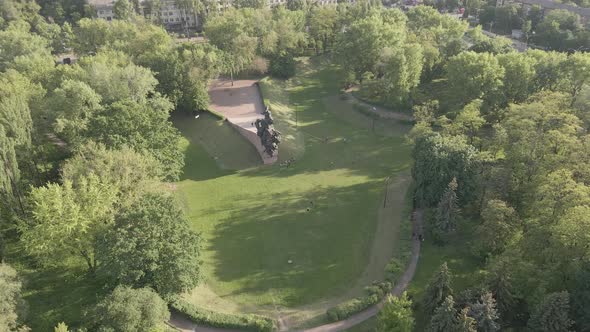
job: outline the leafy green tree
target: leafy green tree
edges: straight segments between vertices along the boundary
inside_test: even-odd
[[[91,325],[100,331],[129,332],[154,331],[162,328],[165,321],[169,320],[170,314],[165,301],[149,288],[145,288],[135,289],[123,286],[119,286],[113,290],[114,291],[96,305],[90,313]]]
[[[534,59],[521,53],[516,52],[512,52],[507,54],[502,54],[497,57],[499,63],[504,69],[503,85],[504,89],[504,94],[507,102],[523,102],[533,92],[534,82],[536,76]]]
[[[512,42],[509,38],[501,37],[489,38],[491,37],[486,37],[474,43],[469,50],[479,53],[483,53],[500,54],[509,53],[515,50],[513,48]]]
[[[98,259],[95,253],[95,242],[97,237],[104,232],[113,221],[113,208],[116,197],[115,190],[109,186],[100,182],[98,178],[92,174],[78,181],[75,186],[69,181],[64,181],[63,185],[51,184],[38,188],[34,188],[31,192],[31,198],[33,220],[28,224],[21,226],[22,236],[21,240],[28,252],[36,257],[43,263],[55,265],[65,261],[73,256],[83,258],[91,272],[96,269]]]
[[[567,60],[564,62],[563,71],[566,77],[565,82],[567,87],[567,91],[572,95],[572,104],[574,103],[577,96],[585,85],[590,82],[590,54],[577,52],[568,56]]]
[[[387,95],[387,99],[394,104],[402,104],[407,101],[411,90],[418,86],[422,72],[423,58],[421,47],[416,44],[409,44],[397,49],[385,49],[381,58],[383,75],[382,79],[384,86],[384,91]]]
[[[472,101],[463,108],[452,122],[448,125],[443,125],[444,132],[453,135],[464,135],[467,137],[469,146],[479,142],[478,134],[483,125],[485,125],[486,121],[482,116],[480,111],[482,107],[483,101],[478,99]]]
[[[566,291],[549,294],[544,298],[542,303],[538,306],[535,312],[529,322],[529,327],[536,331],[548,332],[569,331],[573,324],[573,322],[569,316],[570,305],[569,304],[569,293]]]
[[[306,30],[304,13],[300,12],[290,11],[281,6],[272,11],[272,19],[271,32],[269,33],[267,38],[272,41],[273,46],[271,46],[272,52],[267,52],[267,55],[279,55],[283,53],[295,54],[296,53],[301,52],[306,41],[305,28]]]
[[[68,52],[71,50],[72,44],[75,37],[72,26],[69,22],[65,22],[61,28],[60,34],[53,43],[53,53],[60,54]]]
[[[565,53],[557,52],[548,52],[537,50],[529,50],[526,54],[531,56],[535,61],[534,70],[536,74],[534,81],[534,91],[549,90],[556,91],[562,87],[565,76],[563,70],[564,63],[567,59],[567,55]]]
[[[555,9],[543,16],[543,20],[536,25],[536,32],[534,40],[536,44],[546,46],[554,50],[564,51],[570,48],[576,48],[580,46],[575,37],[583,28],[582,28],[580,16],[573,12],[563,9]]]
[[[140,199],[144,193],[157,191],[159,186],[159,180],[163,178],[165,174],[160,174],[160,169],[157,161],[150,157],[125,146],[117,150],[107,149],[104,145],[90,142],[80,147],[75,155],[67,160],[62,167],[62,177],[64,181],[70,181],[75,185],[81,181],[90,173],[96,175],[102,183],[117,190],[117,206],[129,206],[134,202]]]
[[[536,30],[538,23],[542,22],[543,16],[543,8],[540,6],[535,4],[531,6],[527,15],[528,20],[530,20],[531,24],[532,30]]]
[[[113,278],[118,283],[122,283],[140,287],[148,286],[154,288],[161,295],[168,296],[180,293],[194,288],[200,279],[200,237],[191,231],[185,216],[172,198],[164,195],[149,194],[143,197],[130,207],[123,210],[117,217],[114,227],[106,232],[101,238],[98,251],[102,257],[101,272]]]
[[[106,45],[110,37],[110,29],[109,22],[102,20],[94,20],[85,18],[80,20],[74,30],[75,36],[73,43],[73,49],[76,54],[86,54],[95,53],[102,47]]]
[[[31,83],[27,78],[13,70],[10,70],[4,73],[0,73],[0,125],[4,126],[7,136],[14,140],[15,144],[22,147],[28,147],[31,143],[31,137],[33,124],[32,120],[31,111],[29,103],[33,101],[37,92],[40,87]]]
[[[454,302],[453,298],[450,294],[444,300],[435,310],[430,322],[430,326],[428,331],[433,332],[437,332],[456,331],[458,325],[457,312],[454,306]]]
[[[159,83],[157,87],[158,90],[176,104],[176,109],[184,111],[202,110],[207,109],[209,102],[209,97],[207,91],[209,80],[218,75],[223,69],[223,55],[221,51],[214,46],[209,44],[196,43],[186,43],[181,45],[175,50],[171,52],[166,52],[165,56],[156,56],[151,59],[143,59],[148,67],[157,72],[156,77]]]
[[[84,82],[100,95],[104,104],[110,104],[115,102],[129,99],[133,101],[140,102],[146,101],[148,97],[154,94],[155,88],[158,83],[153,74],[149,69],[138,66],[132,63],[128,56],[121,52],[104,51],[92,57],[82,58],[79,62],[85,73],[80,80]]]
[[[338,30],[338,12],[336,8],[329,6],[316,6],[311,9],[308,20],[309,31],[309,35],[315,47],[317,53],[324,52],[330,48],[334,44]]]
[[[373,15],[354,22],[342,33],[338,34],[335,49],[337,62],[341,64],[344,70],[350,72],[354,73],[356,78],[360,79],[365,72],[376,72],[376,67],[383,51],[387,47],[394,49],[402,45],[405,38],[405,30],[404,26],[391,24],[383,21],[382,17]]]
[[[116,19],[123,20],[127,20],[131,17],[133,13],[133,9],[132,4],[128,1],[130,0],[116,0],[113,7],[113,12]]]
[[[0,71],[5,71],[9,68],[18,69],[25,66],[25,62],[30,62],[35,61],[38,66],[34,69],[37,71],[45,71],[54,66],[54,61],[49,50],[49,41],[38,35],[30,32],[30,25],[22,21],[18,21],[9,25],[7,29],[0,30],[0,48],[3,52],[0,52]]]
[[[413,331],[414,324],[414,320],[412,312],[412,302],[408,298],[405,292],[399,297],[388,296],[387,300],[378,317],[378,322],[377,331],[382,332],[409,332]]]
[[[21,325],[26,313],[26,304],[22,298],[22,282],[15,269],[8,265],[0,262],[0,330],[5,331],[16,331],[20,324]]]
[[[407,12],[407,24],[408,28],[416,37],[418,43],[422,46],[424,56],[423,77],[426,81],[430,80],[436,75],[440,74],[443,64],[451,57],[459,53],[462,49],[464,45],[462,40],[463,36],[467,30],[467,21],[458,20],[451,16],[439,13],[436,9],[428,6],[415,6]]]
[[[507,34],[511,33],[512,29],[520,28],[522,23],[519,15],[518,14],[518,7],[513,4],[507,4],[509,5],[497,6],[495,9],[495,15],[494,17],[495,21],[494,28],[494,32],[498,33],[498,32]]]
[[[487,332],[494,332],[500,330],[500,325],[498,324],[499,316],[496,309],[496,304],[495,300],[490,292],[485,292],[481,297],[479,301],[471,306],[469,312],[470,316],[475,319],[478,331]]]
[[[446,300],[448,296],[452,296],[453,292],[451,288],[451,273],[449,270],[446,262],[444,262],[433,276],[429,282],[421,302],[424,307],[426,313],[430,315],[434,314],[437,308]]]
[[[247,11],[240,11],[233,9],[228,9],[222,16],[217,16],[215,20],[208,20],[204,27],[204,33],[209,39],[211,43],[224,52],[222,60],[223,68],[229,72],[233,82],[233,75],[241,71],[251,64],[255,57],[259,46],[259,39],[249,26],[249,19],[246,15]],[[263,30],[267,31],[268,27]]]
[[[0,211],[7,209],[11,211],[15,214],[25,213],[23,205],[19,194],[20,172],[18,162],[16,155],[15,141],[7,136],[4,127],[0,124],[0,195],[2,203],[0,205]],[[20,205],[17,207],[14,203],[18,201]]]
[[[54,117],[54,122],[53,126],[56,133],[67,142],[75,147],[79,145],[87,133],[89,121],[102,109],[101,102],[101,97],[89,86],[85,83],[78,81],[68,80],[64,80],[59,88],[54,91],[49,102],[52,117]]]
[[[482,99],[488,102],[492,102],[496,100],[503,83],[504,70],[493,55],[486,53],[464,52],[454,57],[450,58],[446,66],[448,83],[451,90],[456,100],[461,101],[465,104],[474,99]]]
[[[289,78],[295,75],[296,65],[295,60],[293,56],[287,53],[282,53],[276,56],[275,56],[270,59],[269,68],[269,73],[275,77],[284,78]]]
[[[516,211],[504,201],[492,199],[488,201],[481,213],[482,219],[482,224],[478,226],[476,233],[475,250],[480,257],[486,257],[489,255],[496,255],[502,252],[512,240],[517,231]]]
[[[265,8],[268,4],[267,0],[236,0],[235,4],[237,8],[247,8],[260,9]]]
[[[163,98],[155,97],[144,103],[136,103],[128,101],[115,103],[107,107],[105,111],[95,117],[89,126],[89,139],[105,144],[107,147],[117,149],[127,146],[141,153],[145,153],[159,162],[160,166],[160,174],[165,174],[166,178],[172,180],[178,179],[184,166],[184,156],[179,145],[181,137],[178,131],[169,120],[169,113],[172,107],[171,103]]]
[[[561,164],[569,164],[571,160],[568,151],[573,151],[578,142],[578,135],[581,122],[568,107],[570,101],[561,94],[551,93],[544,93],[530,98],[528,103],[520,105],[511,105],[505,114],[505,118],[502,122],[502,126],[506,131],[507,135],[504,147],[506,158],[506,166],[511,168],[511,195],[513,206],[517,207],[525,201],[524,193],[529,191],[537,176],[541,176],[554,167]]]
[[[308,5],[307,0],[287,0],[287,4],[286,5],[287,9],[291,10],[292,11],[307,11]],[[314,8],[318,8],[320,7],[316,7]]]

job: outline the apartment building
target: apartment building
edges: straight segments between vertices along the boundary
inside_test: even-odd
[[[140,14],[157,20],[165,26],[169,30],[176,30],[181,31],[185,29],[193,29],[199,27],[199,20],[197,14],[185,10],[177,6],[175,0],[162,0],[159,7],[152,14],[144,1],[140,2],[140,6],[139,10]],[[114,8],[115,0],[88,0],[89,4],[95,7],[98,18],[108,21],[115,19]]]
[[[195,13],[188,12],[177,6],[175,0],[160,0],[161,6],[157,8],[155,13],[151,13],[145,1],[141,1],[139,10],[142,15],[154,18],[166,27],[166,29],[176,31],[182,31],[186,29],[193,29],[198,28],[200,23],[198,15]],[[98,18],[110,21],[116,18],[113,11],[115,0],[87,0],[89,4],[93,5],[96,9]],[[216,10],[222,10],[228,8],[231,4],[232,0],[218,0]],[[276,6],[286,4],[287,0],[268,0],[269,6]],[[316,0],[317,4],[324,5],[337,4],[339,0]],[[357,0],[345,0],[354,4]]]

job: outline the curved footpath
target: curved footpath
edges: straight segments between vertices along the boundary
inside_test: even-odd
[[[370,318],[378,314],[385,303],[385,299],[377,304],[344,320],[299,331],[300,332],[331,332],[342,331],[357,325]],[[413,278],[416,270],[419,258],[421,246],[421,241],[417,238],[413,238],[412,249],[410,260],[404,273],[390,293],[394,296],[400,296],[406,289]],[[214,328],[199,326],[193,323],[179,314],[172,313],[170,324],[181,331],[208,332],[239,332],[238,330],[234,330]],[[422,221],[423,215],[422,210],[418,209],[413,212],[412,220],[413,226],[413,234],[421,234],[422,230]]]

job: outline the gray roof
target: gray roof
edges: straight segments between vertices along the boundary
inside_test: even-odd
[[[113,5],[115,1],[113,0],[88,0],[88,3],[95,6],[95,7],[104,6],[109,6]]]

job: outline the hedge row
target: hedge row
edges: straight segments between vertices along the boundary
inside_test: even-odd
[[[173,299],[170,303],[170,307],[174,310],[182,314],[195,323],[212,327],[232,329],[237,329],[246,331],[265,332],[270,332],[274,330],[275,326],[274,321],[269,318],[257,315],[249,314],[230,314],[220,313],[196,307],[197,306],[180,299]]]
[[[333,322],[345,319],[353,315],[366,309],[382,300],[392,289],[392,284],[389,282],[379,282],[365,288],[367,295],[363,297],[356,298],[340,304],[327,310],[327,315],[329,320]]]
[[[210,108],[206,110],[208,112],[216,117],[221,120],[226,120],[226,117],[222,114]]]

